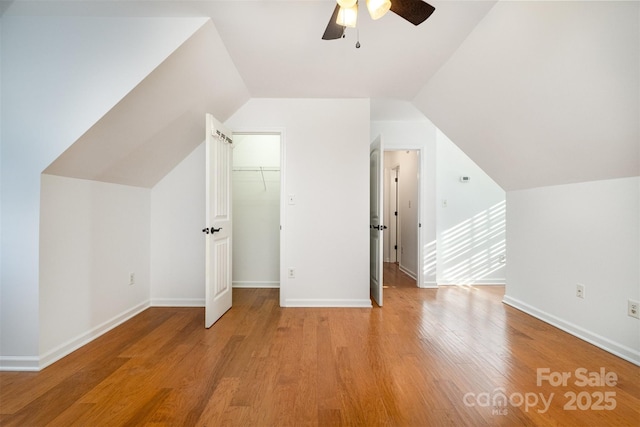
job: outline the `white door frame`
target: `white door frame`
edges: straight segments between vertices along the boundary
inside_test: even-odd
[[[266,128],[234,128],[233,135],[280,135],[280,235],[279,233],[280,245],[279,283],[280,306],[284,308],[289,287],[287,282],[288,278],[286,264],[286,240],[284,237],[284,233],[286,226],[286,170],[285,128],[277,127],[270,127]]]
[[[417,170],[418,174],[417,191],[418,204],[417,221],[417,245],[416,276],[417,287],[422,288],[423,286],[424,271],[423,258],[422,235],[422,225],[425,221],[422,217],[424,211],[422,194],[423,188],[423,164],[424,160],[423,156],[425,151],[423,147],[399,146],[393,146],[391,147],[385,146],[384,152],[403,151],[414,151],[418,152]],[[400,249],[401,245],[401,234],[399,234],[401,218],[399,218],[397,226],[398,228],[398,248]],[[402,255],[399,249],[396,257],[399,263],[401,261]],[[397,193],[402,184],[400,181]],[[394,168],[400,165],[394,165],[393,168]]]

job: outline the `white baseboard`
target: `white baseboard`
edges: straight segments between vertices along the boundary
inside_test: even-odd
[[[498,286],[502,286],[506,285],[506,278],[495,278],[493,279],[477,279],[471,282],[454,282],[443,280],[445,281],[439,281],[437,285],[446,286],[450,285],[457,286],[492,286],[496,285]]]
[[[420,288],[425,289],[437,289],[438,287],[438,283],[436,282],[428,281],[424,281],[420,287]]]
[[[48,366],[68,355],[79,348],[85,345],[114,328],[125,322],[148,308],[150,305],[149,301],[146,301],[104,322],[96,327],[57,347],[41,356],[39,360],[39,369],[43,369]]]
[[[233,288],[280,288],[280,281],[235,281],[231,284]]]
[[[364,300],[356,299],[286,299],[284,307],[295,307],[302,308],[306,307],[329,308],[371,308],[372,306],[370,299],[362,299]]]
[[[205,307],[205,298],[157,298],[151,300],[151,306],[156,307]]]
[[[515,308],[560,329],[572,335],[596,346],[602,349],[634,364],[640,366],[640,352],[636,350],[610,340],[607,338],[587,330],[579,326],[548,313],[509,296],[504,296],[503,303]]]
[[[39,358],[34,356],[0,356],[0,371],[20,371],[35,372],[40,370]]]
[[[417,277],[415,273],[407,269],[401,264],[399,264],[399,270],[411,277],[412,279],[417,280]]]

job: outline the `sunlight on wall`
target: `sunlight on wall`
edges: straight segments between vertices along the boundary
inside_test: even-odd
[[[423,247],[423,273],[425,277],[436,276],[437,266],[437,241],[435,240],[428,243]]]
[[[463,285],[477,283],[493,272],[503,267],[505,263],[505,227],[506,223],[505,210],[505,201],[503,201],[444,231],[442,235],[441,248],[442,278],[445,282]]]
[[[447,284],[467,285],[485,283],[488,276],[492,273],[504,267],[506,262],[506,243],[505,238],[506,216],[506,201],[501,201],[493,206],[451,227],[443,232],[440,241],[433,241],[426,244],[423,248],[423,266],[425,275],[437,275],[438,283]]]

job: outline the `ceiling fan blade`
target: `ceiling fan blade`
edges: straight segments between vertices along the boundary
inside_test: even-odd
[[[336,6],[322,37],[323,40],[331,40],[343,38],[342,37],[344,33],[345,27],[337,24],[336,22],[338,15],[340,7],[341,6],[337,5]]]
[[[423,22],[435,11],[435,7],[421,0],[392,0],[391,5],[391,11],[408,21],[417,26]]]

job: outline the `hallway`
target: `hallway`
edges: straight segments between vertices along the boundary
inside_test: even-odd
[[[416,280],[412,278],[405,273],[400,270],[398,263],[385,262],[383,269],[383,283],[385,288],[417,288]]]

